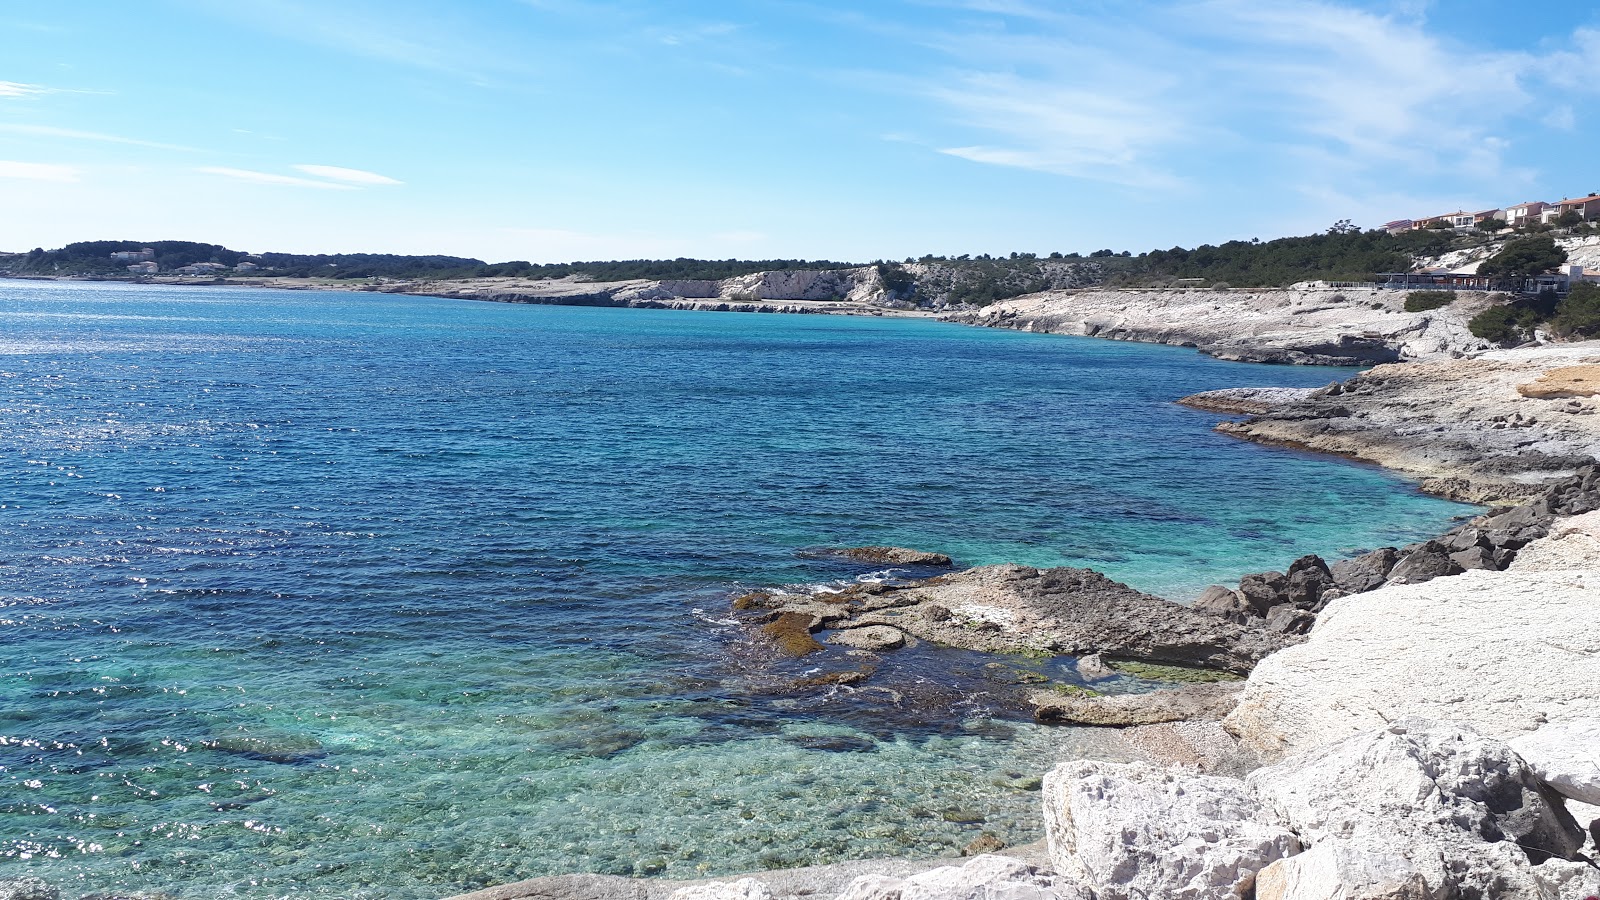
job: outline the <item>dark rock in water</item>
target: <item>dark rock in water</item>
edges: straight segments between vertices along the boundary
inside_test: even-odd
[[[816,621],[815,617],[806,613],[792,612],[782,612],[774,619],[762,627],[762,632],[771,639],[788,655],[798,657],[824,650],[824,646],[811,637],[811,629]]]
[[[1460,574],[1463,570],[1451,557],[1446,547],[1434,539],[1407,546],[1399,560],[1389,574],[1389,583],[1402,584],[1413,584],[1422,583],[1438,577]]]
[[[1289,585],[1287,576],[1283,573],[1274,571],[1244,576],[1240,581],[1238,592],[1249,606],[1253,615],[1258,618],[1264,618],[1272,607],[1286,602]]]
[[[1316,607],[1321,598],[1322,592],[1333,585],[1333,579],[1327,564],[1318,556],[1313,554],[1301,557],[1294,562],[1287,573],[1285,595],[1287,602],[1303,610],[1310,610]]]
[[[975,856],[997,852],[1004,849],[1007,845],[995,835],[989,832],[983,832],[980,836],[967,844],[961,851],[962,857]]]
[[[802,735],[786,738],[788,742],[803,749],[834,753],[846,753],[875,752],[878,748],[877,743],[870,738],[850,735]]]
[[[983,667],[982,674],[983,678],[994,683],[1008,685],[1042,684],[1050,681],[1049,677],[1041,673],[1020,668],[1002,663],[995,662],[987,664]]]
[[[839,556],[862,562],[892,565],[917,565],[947,567],[954,565],[952,559],[945,554],[924,552],[912,549],[888,546],[863,546],[830,551]]]
[[[1236,624],[1246,624],[1253,616],[1253,609],[1240,593],[1224,586],[1211,585],[1190,605],[1193,610],[1213,614]]]
[[[761,591],[754,591],[746,593],[734,598],[731,602],[732,609],[739,611],[745,611],[768,608],[773,596],[769,592]]]
[[[1309,633],[1315,621],[1315,614],[1294,604],[1283,604],[1270,610],[1265,621],[1265,627],[1269,630],[1283,634],[1303,635]]]
[[[1348,594],[1362,593],[1384,585],[1399,558],[1399,551],[1392,547],[1384,547],[1354,558],[1336,561],[1330,569],[1334,586]]]
[[[203,746],[214,750],[277,763],[294,764],[318,760],[326,757],[326,752],[318,741],[312,736],[273,732],[256,732],[227,735],[203,742]]]
[[[1241,682],[1221,682],[1217,683],[1187,685],[1178,688],[1134,694],[1098,695],[1088,692],[1069,694],[1043,690],[1034,692],[1030,697],[1038,721],[1053,724],[1124,727],[1193,720],[1219,720],[1233,710],[1243,686]]]
[[[824,673],[799,679],[795,683],[795,688],[803,690],[831,686],[860,684],[870,678],[874,670],[871,666],[862,669],[848,670]]]

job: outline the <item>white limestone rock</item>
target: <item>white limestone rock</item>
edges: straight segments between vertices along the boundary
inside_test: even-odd
[[[1245,748],[1273,757],[1315,748],[1410,715],[1461,722],[1489,736],[1508,738],[1534,729],[1546,721],[1600,718],[1600,629],[1579,625],[1600,620],[1600,569],[1521,573],[1476,571],[1415,585],[1394,586],[1337,599],[1320,616],[1307,641],[1266,658],[1251,673],[1237,707],[1223,722]]]
[[[764,884],[751,878],[741,878],[736,881],[691,886],[675,890],[667,900],[772,900],[772,895]]]
[[[1562,884],[1584,884],[1581,865],[1566,862],[1586,838],[1560,803],[1545,793],[1533,771],[1505,744],[1452,724],[1407,719],[1254,772],[1246,780],[1252,791],[1311,848],[1305,860],[1291,860],[1263,874],[1264,897],[1304,900],[1314,897],[1381,898],[1487,897],[1530,900],[1560,896]]]
[[[1269,863],[1300,851],[1300,842],[1252,797],[1243,782],[1233,779],[1168,771],[1142,764],[1078,761],[1061,764],[1046,776],[1043,790],[1046,832],[1052,861],[1063,876],[1091,887],[1099,900],[1130,900],[1155,896],[1170,900],[1219,900],[1247,896],[1257,873]]]
[[[1600,510],[1577,516],[1558,519],[1551,524],[1548,536],[1532,543],[1521,550],[1508,568],[1511,572],[1525,572],[1579,570],[1600,568]]]
[[[1600,719],[1548,724],[1531,733],[1511,739],[1510,745],[1532,768],[1541,779],[1561,795],[1581,803],[1600,806]]]
[[[1079,887],[1021,860],[1005,856],[981,855],[962,865],[941,867],[904,878],[869,875],[856,878],[836,900],[1090,900],[1090,895]]]

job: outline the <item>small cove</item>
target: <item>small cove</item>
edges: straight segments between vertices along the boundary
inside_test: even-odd
[[[927,321],[538,307],[363,294],[0,282],[0,486],[0,856],[6,867],[86,890],[159,889],[194,897],[431,897],[535,875],[577,870],[684,877],[869,856],[950,854],[985,829],[1009,840],[1031,839],[1032,778],[1060,758],[1099,751],[1095,734],[1012,721],[977,690],[956,720],[883,716],[883,708],[754,691],[741,629],[719,624],[735,591],[856,578],[868,568],[806,553],[818,545],[897,544],[947,552],[964,564],[1090,565],[1144,590],[1175,597],[1315,551],[1332,558],[1433,533],[1470,508],[1438,501],[1373,468],[1236,442],[1209,431],[1215,417],[1171,404],[1177,396],[1223,386],[1319,386],[1351,372],[1228,364],[1173,348],[973,329]]]

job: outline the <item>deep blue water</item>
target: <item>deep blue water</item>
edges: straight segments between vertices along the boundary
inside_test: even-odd
[[[807,552],[822,545],[895,544],[949,552],[963,564],[1088,565],[1174,598],[1314,551],[1333,557],[1438,531],[1467,508],[1428,498],[1374,468],[1246,444],[1211,432],[1215,418],[1171,403],[1189,392],[1234,385],[1321,385],[1349,371],[1226,364],[1183,349],[966,328],[928,321],[519,306],[365,294],[0,281],[0,876],[32,872],[73,890],[158,889],[193,897],[433,897],[533,875],[582,870],[681,877],[874,855],[951,853],[982,831],[1029,840],[1035,798],[1026,781],[1060,757],[1104,750],[1095,734],[1009,721],[979,693],[936,714],[900,701],[766,689],[789,673],[727,618],[729,595],[743,588],[855,578],[865,569]],[[915,664],[933,669],[977,663],[933,654]]]

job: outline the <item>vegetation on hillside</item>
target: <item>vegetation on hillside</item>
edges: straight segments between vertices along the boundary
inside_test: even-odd
[[[1456,294],[1451,291],[1411,291],[1407,296],[1404,302],[1404,309],[1408,312],[1422,312],[1441,308],[1455,302]]]
[[[876,273],[891,298],[904,302],[984,305],[1035,291],[1096,286],[1123,287],[1200,286],[1214,288],[1273,288],[1308,280],[1362,282],[1384,272],[1409,271],[1415,259],[1486,244],[1495,239],[1485,231],[1417,230],[1393,235],[1381,230],[1363,231],[1343,220],[1322,234],[1154,250],[1136,255],[1104,248],[1085,255],[1074,253],[938,256],[874,263]],[[0,259],[0,272],[127,277],[126,262],[111,259],[113,251],[152,248],[163,273],[193,263],[212,262],[231,267],[246,259],[261,267],[260,275],[349,279],[433,280],[502,277],[535,280],[573,277],[595,281],[650,280],[716,280],[768,271],[853,268],[855,264],[823,260],[625,260],[536,264],[525,261],[489,263],[477,259],[439,255],[246,253],[213,244],[178,241],[90,241]],[[1547,233],[1515,237],[1479,270],[1487,274],[1515,275],[1543,271],[1558,265],[1566,256]]]
[[[1501,344],[1516,344],[1530,339],[1536,329],[1542,328],[1562,337],[1580,339],[1600,337],[1600,286],[1586,281],[1574,284],[1566,298],[1551,292],[1515,298],[1502,294],[1491,296],[1498,303],[1475,316],[1469,322],[1469,329],[1476,336]]]

